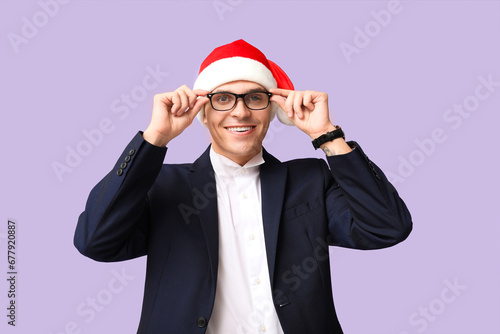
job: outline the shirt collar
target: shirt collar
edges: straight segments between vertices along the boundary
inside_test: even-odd
[[[240,173],[242,170],[250,172],[254,172],[258,171],[260,165],[264,163],[263,154],[262,150],[251,159],[243,166],[241,166],[237,163],[226,157],[215,152],[211,146],[210,148],[210,159],[214,170],[216,175],[223,176],[234,176]]]

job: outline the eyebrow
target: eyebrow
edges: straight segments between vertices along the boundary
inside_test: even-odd
[[[252,88],[240,94],[245,94],[257,92],[266,92],[268,91],[262,88]],[[224,90],[219,91],[215,90],[216,91],[212,91],[212,93],[227,93],[236,94],[236,93]]]

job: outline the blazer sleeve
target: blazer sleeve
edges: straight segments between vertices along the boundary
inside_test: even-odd
[[[412,229],[412,223],[411,216],[405,204],[398,194],[396,190],[383,173],[364,153],[360,146],[354,142],[349,143],[354,148],[350,153],[327,157],[330,170],[325,166],[324,173],[329,175],[325,175],[327,193],[326,198],[326,208],[329,221],[329,241],[331,245],[360,249],[377,249],[392,246],[406,239]]]
[[[106,262],[125,260],[145,255],[147,251],[148,205],[147,193],[153,184],[161,169],[166,152],[166,148],[161,148],[150,144],[143,139],[142,132],[139,132],[128,145],[113,168],[91,191],[86,204],[85,210],[79,217],[74,237],[74,245],[82,254],[95,260]]]

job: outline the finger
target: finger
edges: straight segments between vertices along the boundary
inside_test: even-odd
[[[201,97],[197,99],[195,104],[194,104],[193,108],[188,109],[186,113],[191,121],[194,118],[199,112],[203,106],[205,104],[210,100],[206,97]]]
[[[298,118],[301,119],[303,118],[303,100],[304,98],[303,93],[297,93],[294,98],[293,101],[293,105],[294,111]]]
[[[295,91],[291,91],[293,92],[290,92],[286,100],[285,107],[285,111],[290,119],[294,117],[293,106],[293,102],[295,95]]]
[[[178,90],[180,92],[181,96],[184,95],[185,95],[186,99],[183,99],[183,103],[185,103],[186,109],[188,108],[192,108],[197,98],[197,94],[187,86],[185,85],[182,86],[178,88]]]
[[[154,97],[155,104],[156,103],[161,103],[167,106],[167,110],[173,105],[171,98],[172,93],[170,92],[168,93],[164,93],[156,94]]]
[[[171,110],[170,110],[172,114],[176,114],[176,112],[180,109],[181,101],[179,94],[177,91],[175,91],[171,93],[171,97],[172,105]]]
[[[270,99],[271,101],[277,103],[279,107],[283,110],[285,110],[285,105],[286,99],[284,97],[277,95],[272,95]]]
[[[197,99],[197,95],[192,91],[190,91],[187,93],[188,103],[189,108],[193,108],[195,104]]]
[[[304,101],[303,103],[305,107],[311,111],[313,111],[315,106],[314,105],[313,100],[313,96],[310,91],[306,91],[304,97]]]
[[[276,88],[277,89],[269,89],[269,92],[273,93],[273,94],[281,96],[287,98],[291,92],[293,92],[293,90],[289,90]]]
[[[204,105],[208,102],[209,102],[209,99],[206,97],[199,97],[196,101],[196,102],[193,108],[197,112],[199,112]]]
[[[180,116],[183,112],[185,112],[190,105],[190,101],[189,96],[192,92],[192,91],[188,86],[184,84],[176,89],[173,93],[177,93],[180,99],[180,105],[177,106],[176,111],[176,116]]]
[[[200,89],[196,89],[198,90],[190,91],[190,94],[188,94],[190,104],[189,105],[190,108],[193,108],[195,105],[197,101],[200,96],[206,96],[209,92],[210,91]],[[206,103],[208,101],[202,100],[204,101],[202,104]]]
[[[177,116],[181,116],[189,107],[189,99],[187,94],[186,91],[180,91],[179,94],[181,105],[178,111],[177,112]]]
[[[191,91],[191,89],[185,84],[181,86],[176,89],[175,91]]]
[[[197,95],[198,96],[206,96],[209,92],[208,90],[198,89],[194,90],[193,89],[193,93]]]

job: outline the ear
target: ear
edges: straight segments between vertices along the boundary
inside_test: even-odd
[[[207,122],[207,118],[205,110],[203,112],[203,124],[205,124],[206,126]]]

